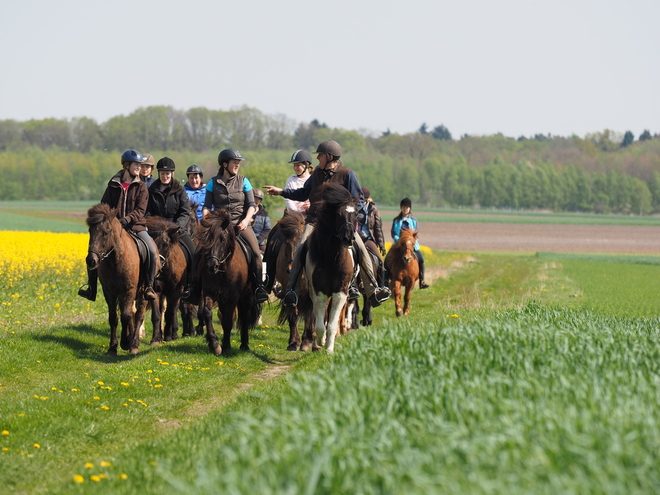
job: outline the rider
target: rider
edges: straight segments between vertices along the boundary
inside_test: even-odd
[[[143,155],[135,149],[128,149],[121,156],[121,161],[123,168],[112,177],[108,184],[101,200],[102,203],[116,209],[117,215],[122,227],[133,232],[143,240],[149,251],[149,270],[146,275],[146,283],[145,298],[153,301],[156,297],[153,287],[156,268],[156,252],[154,244],[146,229],[145,215],[149,200],[149,195],[146,185],[140,178],[140,168],[144,160]],[[85,290],[83,285],[77,294],[92,301],[96,300],[98,275],[97,270],[88,270],[88,286]]]
[[[271,222],[267,211],[262,204],[264,194],[262,190],[257,188],[253,189],[255,203],[257,208],[257,211],[253,217],[251,225],[258,242],[261,253],[265,252],[268,235],[271,230]]]
[[[293,164],[293,169],[294,173],[287,180],[285,184],[285,189],[297,189],[302,188],[307,180],[310,176],[310,171],[312,160],[311,154],[305,150],[297,150],[293,154],[289,163]],[[309,209],[310,204],[310,200],[301,201],[297,201],[285,198],[285,206],[287,211],[294,211],[303,213]]]
[[[391,230],[391,235],[395,243],[397,242],[400,236],[401,230],[410,229],[414,231],[418,231],[418,226],[417,221],[411,214],[412,201],[408,198],[403,198],[400,203],[400,207],[401,211],[398,216],[394,218]],[[424,281],[424,260],[422,252],[421,252],[419,243],[416,239],[414,247],[414,252],[417,257],[419,266],[419,283],[420,289],[425,289],[430,286]]]
[[[327,182],[332,182],[342,184],[354,198],[361,196],[362,192],[356,174],[345,166],[340,160],[342,152],[340,144],[333,140],[327,140],[319,144],[316,151],[319,164],[302,189],[282,189],[272,186],[263,186],[269,195],[281,195],[285,198],[301,201],[310,199],[310,206],[306,214],[306,224],[300,239],[290,274],[287,292],[283,300],[284,305],[297,306],[298,298],[295,289],[303,269],[303,262],[301,258],[302,245],[314,229],[313,225],[320,202],[322,185]],[[379,287],[374,277],[373,268],[368,254],[360,236],[355,236],[355,243],[359,249],[360,271],[362,280],[367,296],[374,307],[378,306],[391,296],[391,291],[386,287]],[[354,299],[360,296],[356,289],[349,290],[349,298]]]
[[[158,179],[154,181],[149,190],[149,199],[147,216],[160,216],[173,222],[179,226],[179,238],[188,252],[191,266],[195,253],[195,246],[187,229],[187,224],[190,218],[190,209],[188,197],[184,189],[174,177],[175,163],[170,157],[163,157],[157,163]],[[181,297],[188,297],[191,282],[192,270],[190,265],[187,271],[186,284]]]
[[[148,189],[153,183],[154,181],[152,175],[155,163],[154,157],[150,154],[144,154],[143,157],[145,161],[141,164],[140,171],[140,179],[145,183]]]
[[[381,255],[385,256],[386,252],[385,247],[385,241],[382,226],[382,221],[378,210],[370,194],[370,190],[366,187],[362,187],[364,201],[358,211],[357,219],[358,221],[358,233],[361,237],[367,249],[376,256],[379,260],[378,278],[381,285],[385,284],[385,275]]]
[[[186,172],[188,179],[184,186],[186,192],[190,201],[191,201],[197,205],[196,214],[198,222],[202,219],[202,211],[206,194],[206,185],[203,181],[203,171],[201,167],[197,165],[192,165],[187,168]]]
[[[257,239],[250,225],[253,215],[257,212],[252,185],[248,179],[237,173],[244,159],[240,152],[231,147],[220,152],[218,159],[220,169],[217,175],[210,180],[206,188],[206,197],[203,209],[203,217],[205,217],[211,209],[227,208],[231,216],[231,220],[238,231],[238,235],[244,239],[253,251],[253,271],[257,287],[255,294],[256,302],[261,303],[268,301],[268,294],[262,284],[262,258]]]

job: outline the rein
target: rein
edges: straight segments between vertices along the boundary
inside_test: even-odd
[[[98,263],[94,266],[91,270],[97,269],[101,262],[108,258],[112,252],[114,252],[118,245],[120,241],[124,231],[122,228],[119,238],[112,247],[109,251],[99,253],[88,248],[88,253],[95,254],[99,259]]]
[[[230,251],[225,257],[225,258],[221,260],[221,259],[214,255],[209,255],[210,259],[215,260],[219,263],[217,264],[223,265],[228,259],[232,253]],[[225,271],[226,270],[218,269],[216,272],[216,273]]]

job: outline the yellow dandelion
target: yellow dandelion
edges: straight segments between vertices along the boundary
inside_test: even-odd
[[[100,482],[101,478],[97,475],[91,475],[89,479],[95,482]]]
[[[84,481],[84,477],[81,475],[77,474],[73,476],[73,481],[76,483],[83,483]]]
[[[130,386],[130,384],[125,382],[120,382],[120,385],[125,386]]]
[[[6,452],[10,450],[9,449],[8,447],[3,447],[2,450]]]
[[[4,436],[10,435],[10,432],[7,430],[3,430],[2,433],[2,435],[6,435]]]
[[[110,407],[109,407],[105,405],[104,405],[100,407],[101,409],[106,410],[110,410]]]
[[[104,382],[102,381],[98,381],[97,384],[103,386],[104,384]]]
[[[99,476],[100,479],[108,479],[108,477],[105,473],[101,473]]]
[[[36,443],[34,443],[33,446],[35,448],[40,448],[40,444]]]
[[[93,399],[96,400],[100,400],[100,397],[96,396],[94,396]]]
[[[156,384],[154,388],[162,387],[162,384]]]
[[[121,479],[124,480],[128,479],[128,475],[125,473],[121,473],[117,476]]]
[[[94,467],[94,464],[90,462],[88,462],[84,464],[84,467],[90,469]]]

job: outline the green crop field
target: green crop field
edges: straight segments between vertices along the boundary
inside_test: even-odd
[[[150,348],[150,323],[138,355],[106,356],[109,333],[103,302],[90,303],[74,295],[84,276],[84,262],[69,274],[35,274],[0,286],[0,485],[9,493],[274,493],[656,493],[660,487],[660,299],[660,257],[541,254],[536,255],[436,252],[428,260],[430,270],[442,274],[427,291],[414,291],[411,316],[396,319],[392,301],[375,310],[374,326],[338,338],[335,354],[286,352],[288,330],[275,324],[275,307],[266,307],[262,324],[250,332],[250,351],[217,357],[208,352],[203,336],[188,338]]]

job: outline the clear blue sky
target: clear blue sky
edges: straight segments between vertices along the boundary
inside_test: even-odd
[[[85,116],[101,121],[148,105],[169,105],[183,110],[198,106],[226,110],[244,104],[270,114],[283,114],[298,123],[316,119],[335,127],[404,133],[414,131],[425,121],[430,128],[443,123],[454,135],[503,133],[508,136],[541,134],[578,135],[605,130],[660,133],[659,0],[499,0],[366,0],[197,1],[155,1],[1,0],[0,41],[2,48],[0,86],[0,119],[20,120]]]

